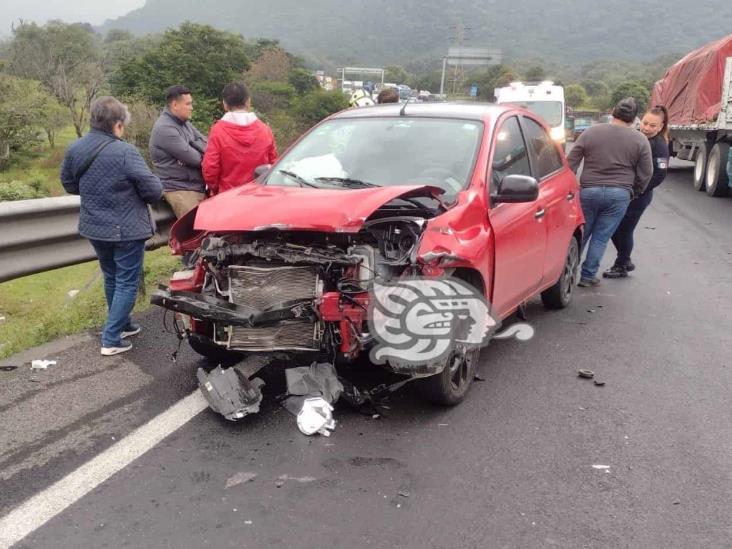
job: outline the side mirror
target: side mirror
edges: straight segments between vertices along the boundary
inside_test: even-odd
[[[272,166],[271,164],[264,164],[256,167],[253,173],[255,179],[259,179],[259,178],[267,173],[268,173]]]
[[[491,198],[494,203],[523,203],[535,201],[538,197],[539,192],[537,179],[528,176],[513,174],[505,176],[498,187],[498,191],[491,195]]]

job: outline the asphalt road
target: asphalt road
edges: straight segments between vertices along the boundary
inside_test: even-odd
[[[204,411],[18,543],[16,547],[163,547],[534,548],[651,548],[732,547],[732,317],[732,199],[712,199],[692,189],[689,168],[672,170],[637,230],[636,270],[629,279],[606,281],[597,289],[578,289],[573,305],[563,312],[546,312],[536,300],[527,311],[537,334],[531,342],[497,341],[483,351],[479,370],[485,381],[474,383],[467,401],[452,410],[425,405],[412,388],[395,394],[380,419],[362,416],[340,403],[336,408],[337,427],[331,438],[301,436],[292,417],[277,405],[273,397],[285,388],[280,370],[268,374],[262,413],[235,424]],[[0,517],[87,462],[196,389],[194,374],[200,359],[184,347],[175,364],[169,359],[177,340],[162,330],[162,315],[155,311],[142,317],[143,331],[130,354],[101,360],[95,334],[64,340],[6,361],[22,367],[0,374]],[[23,361],[50,356],[59,362],[45,372],[33,373]],[[578,368],[591,368],[606,385],[601,388],[576,376]]]

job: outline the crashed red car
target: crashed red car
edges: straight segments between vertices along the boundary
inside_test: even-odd
[[[533,113],[510,106],[441,104],[405,104],[353,109],[331,116],[304,135],[272,166],[261,167],[259,180],[208,199],[173,226],[171,245],[176,253],[196,253],[195,267],[177,274],[154,297],[152,302],[176,312],[194,351],[217,360],[227,353],[283,353],[333,362],[351,360],[364,353],[372,343],[367,316],[370,284],[376,279],[387,281],[407,277],[456,277],[478,290],[490,302],[492,318],[503,321],[537,293],[549,309],[568,306],[576,281],[583,223],[577,181],[568,167],[563,151],[550,137],[547,127]],[[479,349],[458,348],[448,358],[419,371],[424,391],[433,400],[447,405],[461,402],[472,382]],[[385,366],[408,376],[402,364]]]

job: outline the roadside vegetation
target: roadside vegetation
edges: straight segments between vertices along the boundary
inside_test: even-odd
[[[0,359],[4,359],[18,352],[53,340],[63,336],[79,333],[102,325],[107,313],[101,273],[95,261],[41,273],[0,284]],[[149,308],[149,295],[159,282],[166,281],[174,270],[180,266],[180,258],[171,255],[167,247],[146,253],[144,271],[145,292],[140,292],[135,310],[139,312]]]

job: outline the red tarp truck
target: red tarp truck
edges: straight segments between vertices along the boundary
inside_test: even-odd
[[[704,46],[690,53],[667,70],[665,76],[655,84],[651,104],[666,106],[670,116],[670,132],[673,154],[681,159],[695,161],[694,186],[700,191],[705,190],[711,196],[723,196],[729,192],[729,179],[727,169],[732,133],[732,35]]]

